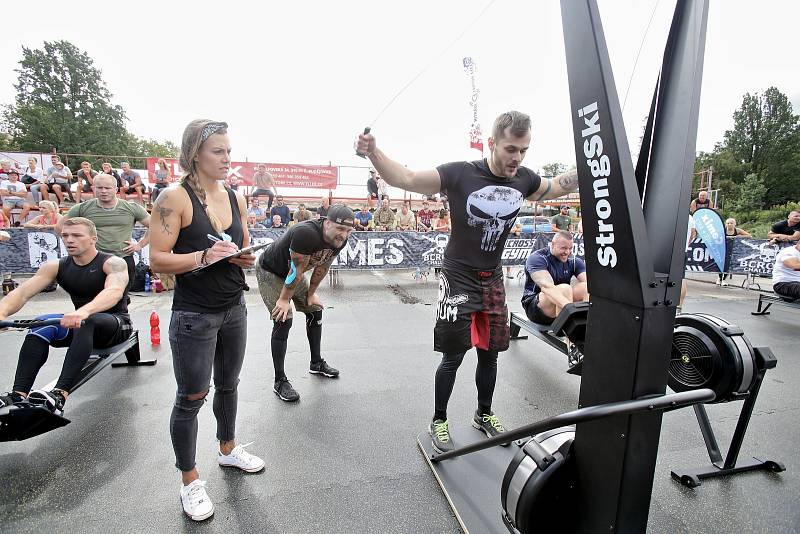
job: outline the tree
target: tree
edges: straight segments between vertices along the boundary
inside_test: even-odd
[[[780,204],[796,199],[800,188],[800,117],[794,114],[788,98],[775,87],[771,87],[762,94],[745,94],[741,107],[734,113],[734,128],[726,132],[721,150],[730,152],[734,160],[747,167],[748,172],[758,175],[767,189],[762,201],[767,204]]]
[[[6,106],[3,117],[7,130],[20,150],[35,152],[48,152],[54,148],[65,153],[124,154],[127,148],[124,109],[111,103],[111,95],[101,77],[101,71],[94,66],[93,61],[88,55],[67,41],[44,42],[44,49],[30,49],[23,46],[23,57],[18,70],[18,83],[14,86],[17,92],[14,104]]]
[[[738,198],[732,204],[732,208],[738,212],[750,212],[761,209],[767,189],[762,181],[757,174],[752,173],[747,175],[744,181],[739,187]]]
[[[565,164],[556,162],[548,164],[542,166],[542,171],[544,176],[557,176],[566,172],[568,168]]]

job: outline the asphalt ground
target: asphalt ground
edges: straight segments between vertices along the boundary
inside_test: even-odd
[[[105,369],[73,395],[66,406],[70,425],[23,442],[0,443],[0,532],[148,533],[153,532],[388,532],[439,533],[460,532],[459,526],[414,440],[432,416],[433,378],[440,357],[432,351],[432,330],[438,286],[434,278],[417,283],[408,271],[342,272],[335,288],[325,283],[320,291],[324,304],[323,356],[343,373],[336,381],[308,374],[308,347],[301,319],[291,331],[286,368],[302,400],[286,405],[272,393],[273,374],[268,344],[271,326],[257,290],[248,292],[248,348],[239,388],[238,440],[267,461],[265,472],[252,475],[219,468],[215,461],[214,419],[209,402],[199,415],[198,466],[217,511],[207,522],[196,524],[182,515],[178,493],[180,485],[167,427],[175,390],[167,333],[171,293],[133,297],[132,316],[141,333],[142,358],[158,357],[156,367]],[[768,317],[751,317],[758,294],[735,287],[724,288],[692,280],[684,311],[712,313],[742,326],[753,345],[771,347],[778,359],[778,367],[768,372],[740,455],[782,460],[788,470],[779,474],[756,472],[705,481],[701,487],[689,490],[670,479],[671,468],[704,466],[710,463],[693,412],[689,408],[665,414],[647,531],[661,533],[800,532],[800,459],[798,455],[800,398],[797,326],[800,312],[777,306]],[[500,358],[494,408],[508,429],[576,408],[580,378],[566,374],[566,357],[536,339],[518,340]],[[475,408],[474,351],[465,358],[448,410],[452,424],[467,425]],[[10,387],[23,332],[4,332],[0,334],[0,385]],[[708,412],[724,451],[733,431],[741,404],[710,405]],[[18,316],[25,317],[71,309],[61,289],[54,293],[37,296]],[[148,317],[154,308],[161,314],[163,345],[150,347]],[[53,349],[38,384],[58,376],[63,349]],[[520,311],[521,282],[507,280],[509,308]]]

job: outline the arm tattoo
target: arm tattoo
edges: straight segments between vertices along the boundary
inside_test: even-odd
[[[309,258],[308,256],[290,251],[290,259],[289,272],[284,283],[287,288],[294,289],[299,283],[302,278],[303,274],[307,268]]]
[[[558,177],[558,182],[560,187],[564,190],[570,191],[574,191],[578,189],[578,175],[576,171],[572,171]]]
[[[537,201],[545,199],[551,188],[551,180],[548,179],[546,182],[546,189],[539,196],[536,200]]]
[[[165,192],[160,195],[155,201],[154,208],[158,213],[161,221],[161,225],[162,231],[168,235],[173,235],[169,225],[167,219],[174,211],[174,209],[166,207],[165,204],[167,194]]]

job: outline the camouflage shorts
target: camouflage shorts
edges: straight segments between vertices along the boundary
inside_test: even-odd
[[[256,264],[256,275],[261,296],[270,314],[275,307],[286,281],[277,275],[263,268],[259,261]],[[308,284],[307,280],[302,276],[293,295],[292,300],[295,309],[300,312],[307,313],[311,313],[322,310],[319,306],[311,306],[307,305]],[[290,307],[289,313],[286,319],[292,319],[292,308]]]

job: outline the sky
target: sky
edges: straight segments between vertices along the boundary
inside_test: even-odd
[[[6,29],[0,47],[0,104],[13,102],[15,74],[23,47],[41,47],[44,40],[66,39],[92,56],[114,98],[128,114],[128,129],[139,136],[179,142],[184,126],[192,119],[204,117],[228,122],[234,161],[342,165],[342,182],[364,183],[365,171],[346,167],[366,165],[353,154],[353,138],[370,125],[379,145],[389,156],[413,169],[431,168],[447,161],[479,158],[481,153],[469,147],[471,83],[462,66],[462,57],[471,56],[476,64],[479,121],[486,137],[497,114],[513,108],[528,113],[533,119],[533,141],[524,165],[537,169],[550,162],[575,163],[560,8],[557,1],[486,0],[377,2],[331,1],[259,2],[149,1],[130,3],[72,0],[64,10],[64,2],[4,2],[2,14]],[[789,0],[710,0],[697,149],[710,151],[733,124],[732,116],[745,95],[777,86],[800,111],[800,67],[796,42],[800,3]],[[650,102],[676,0],[598,0],[620,103],[631,85],[623,112],[631,150],[634,155]],[[390,105],[386,105],[412,80]]]

